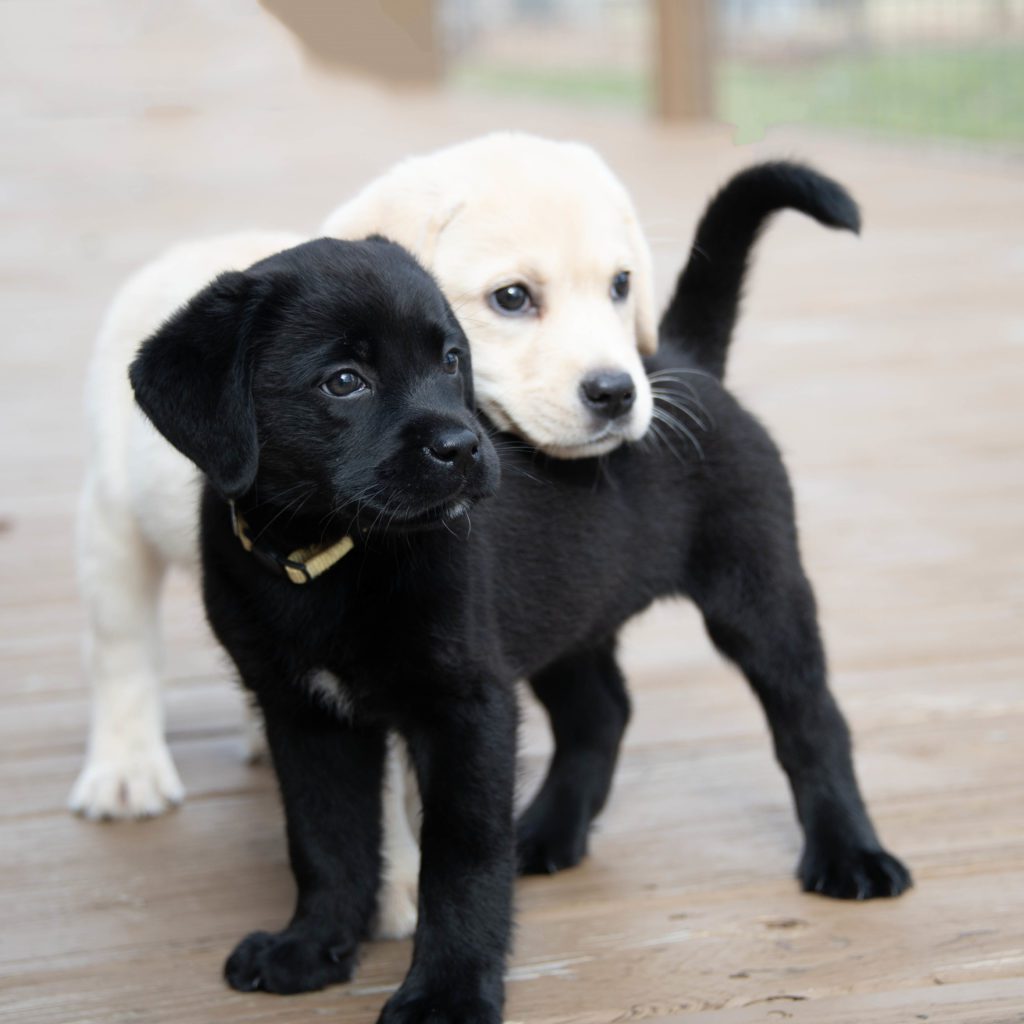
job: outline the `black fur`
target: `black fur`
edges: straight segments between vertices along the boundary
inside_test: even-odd
[[[660,336],[691,356],[697,364],[722,379],[749,255],[764,224],[773,213],[788,208],[799,210],[826,226],[860,232],[859,207],[838,183],[803,165],[787,162],[770,162],[753,166],[733,176],[709,203],[697,227],[690,257],[679,277],[674,294],[661,320]]]
[[[290,859],[299,889],[295,914],[282,932],[251,934],[239,944],[224,968],[231,986],[290,994],[349,979],[372,916],[380,872],[380,803],[386,731],[396,728],[408,743],[424,799],[420,919],[411,971],[382,1014],[382,1021],[500,1021],[515,863],[512,806],[516,721],[512,672],[500,662],[488,551],[457,538],[460,506],[494,491],[499,473],[495,451],[473,414],[469,354],[464,335],[435,283],[402,248],[381,240],[352,243],[320,240],[277,255],[246,272],[220,277],[144,344],[130,371],[138,401],[157,427],[207,474],[200,521],[205,603],[210,622],[261,706],[286,813]],[[350,531],[359,538],[355,550],[320,578],[300,587],[271,572],[242,548],[230,525],[227,498],[235,498],[254,535],[284,552]],[[331,397],[320,386],[354,369],[370,388],[351,397]],[[310,683],[321,668],[342,680],[342,703],[327,700]],[[467,430],[473,443],[459,462],[446,456]],[[446,373],[444,355],[455,350],[462,363]]]
[[[740,172],[712,199],[698,227],[695,244],[661,323],[659,354],[647,362],[657,405],[651,441],[607,457],[602,464],[535,463],[528,471],[557,495],[542,509],[509,493],[526,485],[507,464],[500,509],[529,509],[536,529],[549,539],[515,591],[544,594],[543,605],[560,611],[561,648],[553,660],[530,669],[529,634],[508,655],[526,674],[551,720],[557,748],[542,787],[518,823],[519,867],[527,873],[548,873],[576,864],[586,854],[589,826],[607,798],[630,705],[615,657],[615,634],[623,621],[656,597],[679,593],[697,602],[714,645],[743,671],[765,710],[780,761],[789,778],[806,841],[797,874],[803,889],[845,899],[898,895],[913,883],[905,866],[882,849],[868,817],[855,779],[847,726],[829,690],[813,595],[800,563],[791,491],[779,453],[763,428],[720,385],[750,251],[767,217],[785,207],[799,210],[830,226],[859,231],[859,211],[849,194],[833,180],[797,163],[769,163]],[[566,628],[565,618],[586,620],[576,637]],[[555,551],[565,584],[546,568]],[[518,602],[500,608],[518,620],[523,616]],[[573,520],[587,525],[574,533]]]
[[[525,675],[550,714],[558,746],[544,784],[518,825],[519,858],[525,871],[549,871],[576,863],[586,853],[588,829],[606,798],[630,707],[614,646],[622,623],[661,596],[686,595],[698,604],[714,644],[743,670],[764,708],[806,837],[799,875],[804,888],[839,897],[895,896],[911,883],[908,871],[879,845],[856,785],[846,725],[828,689],[812,593],[800,564],[791,492],[778,452],[765,431],[718,382],[746,256],[733,287],[690,296],[704,322],[729,325],[706,365],[696,357],[692,338],[676,339],[672,325],[689,322],[677,302],[665,322],[663,350],[649,365],[662,418],[650,440],[596,460],[558,461],[511,445],[503,456],[501,493],[460,520],[442,516],[454,496],[475,500],[494,487],[493,449],[470,417],[466,376],[441,375],[437,364],[445,344],[465,344],[450,311],[422,271],[393,245],[320,241],[283,253],[245,273],[234,312],[236,353],[214,361],[223,399],[209,402],[209,363],[191,340],[224,331],[219,281],[148,341],[131,372],[140,402],[159,428],[208,473],[202,516],[204,589],[210,621],[263,708],[286,811],[291,859],[299,887],[297,910],[284,932],[249,936],[227,962],[227,978],[234,987],[296,992],[348,978],[372,910],[379,871],[379,800],[384,731],[395,727],[409,742],[424,801],[420,918],[412,970],[383,1012],[384,1021],[499,1021],[514,857],[511,812],[515,719],[511,682]],[[239,502],[254,529],[284,550],[352,531],[356,549],[321,578],[300,589],[267,572],[232,536],[224,498],[236,493],[252,454],[233,423],[247,399],[234,386],[240,375],[251,382],[258,468]],[[480,453],[472,468],[447,477],[422,452],[454,424],[476,430]],[[315,386],[338,365],[356,365],[377,390],[362,406],[326,399]],[[342,679],[353,710],[350,719],[312,693],[305,680],[322,666]],[[758,226],[742,204],[738,224],[751,244]],[[719,229],[729,231],[727,189],[717,199]]]

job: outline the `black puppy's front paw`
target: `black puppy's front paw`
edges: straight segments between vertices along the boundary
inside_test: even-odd
[[[835,898],[860,900],[898,896],[914,884],[910,871],[899,859],[880,848],[844,847],[828,844],[806,846],[797,873],[803,890]]]
[[[262,991],[279,994],[293,994],[321,989],[328,985],[349,981],[355,967],[357,950],[356,943],[314,934],[304,934],[298,930],[287,929],[278,933],[254,932],[241,941],[227,960],[224,969],[225,979],[232,988],[241,991]]]
[[[450,991],[425,991],[419,988],[407,990],[403,987],[398,990],[385,1006],[378,1020],[378,1024],[501,1024],[503,1017],[500,998],[488,998],[475,995],[469,996]]]
[[[517,824],[517,853],[518,867],[521,874],[551,874],[578,865],[588,853],[589,820],[581,813],[564,812],[549,802],[537,799],[525,811]]]

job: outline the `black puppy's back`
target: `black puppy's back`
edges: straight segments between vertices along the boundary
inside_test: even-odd
[[[789,779],[806,840],[798,872],[803,888],[844,899],[897,895],[911,884],[907,869],[880,845],[856,784],[847,727],[829,689],[813,594],[801,566],[791,490],[778,450],[763,427],[720,384],[750,250],[765,219],[779,208],[794,207],[831,226],[858,229],[857,207],[840,185],[798,164],[768,164],[742,172],[712,200],[698,228],[695,246],[661,324],[661,349],[647,365],[656,404],[650,437],[644,442],[579,465],[514,454],[506,456],[503,489],[495,505],[480,510],[496,543],[503,643],[509,660],[525,675],[549,714],[557,749],[543,784],[518,824],[519,858],[523,871],[547,873],[579,862],[586,852],[588,827],[606,800],[630,708],[624,678],[615,657],[616,635],[623,622],[658,597],[684,594],[697,604],[714,645],[743,671],[766,713],[779,760]]]
[[[505,616],[514,663],[535,668],[546,663],[545,644],[532,642],[549,636],[552,649],[613,632],[617,622],[641,611],[657,596],[688,595],[692,583],[689,562],[700,549],[704,523],[722,515],[726,506],[757,501],[760,525],[773,522],[796,552],[791,489],[777,449],[765,428],[720,385],[752,250],[769,217],[787,208],[802,212],[829,227],[860,231],[860,213],[854,200],[839,183],[803,164],[781,161],[754,165],[734,175],[709,202],[697,226],[691,252],[660,324],[660,351],[645,361],[655,399],[655,418],[649,438],[596,460],[562,461],[538,454],[505,456],[506,480],[494,513],[502,521],[495,534],[501,544],[510,540],[501,575],[526,592],[533,585],[552,598],[555,620],[535,617],[517,601]],[[554,596],[568,584],[578,600],[559,603]],[[519,508],[531,529],[518,524]]]

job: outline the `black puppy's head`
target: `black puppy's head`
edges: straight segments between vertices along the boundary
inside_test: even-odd
[[[494,449],[474,415],[469,343],[432,277],[400,246],[378,237],[356,242],[321,239],[286,250],[242,272],[223,273],[144,343],[129,371],[137,401],[160,432],[204,472],[224,499],[243,499],[297,515],[297,521],[377,521],[408,527],[445,521],[496,489],[499,467]]]

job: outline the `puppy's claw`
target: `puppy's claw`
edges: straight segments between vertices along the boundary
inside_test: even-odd
[[[798,877],[804,890],[839,899],[863,900],[898,896],[913,885],[911,873],[896,857],[881,849],[821,849],[809,846],[803,855],[798,871]]]
[[[376,1024],[502,1024],[502,1014],[500,1000],[490,1000],[474,996],[462,996],[459,992],[447,991],[436,994],[406,994],[401,988],[386,1004]]]
[[[355,953],[355,947],[351,944],[345,944],[332,947],[328,951],[328,956],[332,963],[340,965],[350,962]]]
[[[321,989],[328,985],[348,981],[353,973],[356,961],[357,943],[349,940],[338,940],[337,936],[321,937],[318,933],[304,934],[299,928],[278,933],[254,932],[241,941],[225,963],[224,978],[235,990],[249,992],[259,990],[279,994],[293,994]]]
[[[579,864],[586,857],[589,833],[585,821],[574,824],[553,817],[531,814],[532,807],[524,814],[517,828],[517,855],[520,874],[533,875],[543,874],[550,875]]]
[[[163,740],[142,750],[114,751],[104,756],[90,755],[69,796],[69,809],[87,819],[95,821],[142,819],[159,816],[181,803],[186,792]]]

